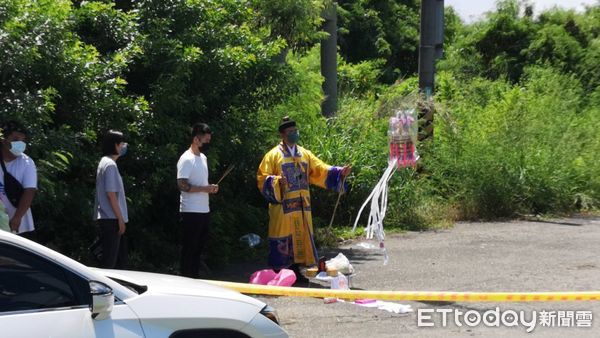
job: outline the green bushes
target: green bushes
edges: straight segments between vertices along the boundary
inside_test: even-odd
[[[133,267],[147,270],[176,271],[179,247],[178,194],[175,183],[175,163],[189,144],[186,127],[197,121],[205,121],[214,129],[213,146],[208,154],[211,177],[218,177],[230,163],[237,167],[221,185],[220,193],[212,198],[213,234],[208,255],[210,265],[219,265],[236,258],[264,257],[264,252],[245,248],[237,239],[251,231],[265,237],[267,221],[266,203],[256,188],[255,171],[264,153],[278,142],[276,127],[281,116],[292,115],[300,124],[302,144],[330,164],[354,166],[350,193],[340,200],[335,226],[351,226],[361,205],[387,166],[387,119],[396,109],[418,107],[416,68],[416,2],[386,1],[380,6],[348,1],[340,2],[341,54],[339,61],[340,113],[328,121],[319,114],[322,94],[317,39],[322,36],[318,14],[327,1],[284,2],[251,0],[188,1],[146,0],[127,5],[108,1],[46,1],[4,0],[0,8],[0,118],[22,118],[33,132],[28,153],[37,161],[41,188],[32,206],[43,243],[88,263],[87,247],[96,235],[91,217],[95,171],[99,156],[98,139],[107,128],[124,130],[131,145],[129,154],[119,161],[129,199],[131,222],[128,227]],[[418,170],[399,170],[391,180],[388,213],[385,226],[416,229],[448,224],[456,218],[495,218],[529,213],[564,212],[597,208],[600,202],[599,136],[600,116],[598,6],[590,8],[583,14],[554,10],[535,18],[519,16],[515,1],[503,1],[499,10],[483,22],[463,27],[451,10],[445,58],[438,65],[434,138],[418,145],[422,160]],[[338,195],[329,191],[313,189],[316,228],[328,225]],[[409,21],[398,23],[396,13],[405,13]],[[388,86],[400,73],[404,79]],[[377,20],[368,23],[362,13]],[[362,51],[358,46],[376,47]]]
[[[462,28],[454,44],[448,47],[445,59],[440,62],[436,100],[440,111],[436,117],[436,133],[432,146],[433,153],[428,166],[442,187],[459,201],[462,217],[504,217],[527,213],[567,212],[598,207],[599,200],[597,178],[600,173],[599,161],[591,159],[598,150],[599,106],[594,98],[599,84],[595,75],[596,63],[597,20],[592,23],[598,12],[598,6],[589,7],[584,14],[555,9],[542,13],[536,20],[527,14],[520,16],[520,6],[516,1],[508,0],[499,3],[497,11],[489,14],[487,20]]]
[[[119,10],[110,2],[30,1],[10,0],[0,4],[0,117],[22,119],[32,131],[29,154],[37,161],[40,177],[40,189],[33,206],[37,227],[45,244],[84,262],[89,262],[87,248],[95,236],[92,218],[93,193],[96,165],[100,157],[98,143],[103,132],[110,128],[124,131],[130,144],[130,153],[118,162],[127,190],[131,221],[128,227],[133,266],[151,270],[173,270],[177,264],[179,236],[178,215],[178,193],[175,183],[175,165],[179,156],[189,145],[186,128],[196,121],[206,121],[214,129],[213,149],[209,154],[212,177],[219,175],[228,164],[237,164],[237,169],[222,184],[221,193],[212,200],[215,230],[208,257],[214,265],[245,254],[234,245],[240,235],[249,232],[266,233],[265,204],[255,186],[255,171],[266,145],[265,138],[268,122],[278,119],[259,115],[261,109],[271,107],[298,90],[288,84],[292,67],[274,61],[290,42],[270,35],[265,26],[257,27],[258,17],[250,1],[141,1],[130,11]],[[291,27],[295,32],[305,30],[314,22],[299,28]]]
[[[489,219],[535,213],[557,213],[596,209],[600,203],[598,180],[600,176],[600,162],[594,157],[598,152],[600,121],[599,107],[595,96],[586,96],[584,86],[573,75],[565,75],[553,68],[529,67],[518,85],[506,81],[475,78],[469,81],[460,80],[451,73],[442,73],[438,78],[437,108],[434,138],[419,144],[422,161],[417,173],[411,170],[400,171],[391,179],[387,226],[415,229],[447,224],[456,219]],[[387,118],[392,114],[389,110],[418,104],[411,92],[417,85],[412,79],[378,93],[378,99],[357,99],[346,96],[341,102],[339,114],[322,129],[313,131],[316,136],[310,139],[311,149],[330,163],[351,163],[355,169],[352,184],[352,193],[342,199],[343,203],[337,217],[337,224],[346,225],[353,223],[358,208],[377,181],[387,164]],[[329,219],[336,196],[317,190],[314,195],[322,204],[315,207],[315,213],[325,221]]]
[[[571,76],[562,75],[555,70],[535,67],[526,69],[524,78],[519,86],[512,86],[504,82],[479,79],[466,83],[457,81],[449,74],[444,74],[440,83],[440,93],[438,97],[450,113],[440,115],[437,121],[434,156],[430,164],[434,174],[441,174],[455,186],[461,188],[458,192],[463,205],[463,214],[467,217],[503,217],[526,213],[562,212],[596,206],[600,197],[593,183],[600,172],[598,161],[584,161],[597,151],[597,135],[593,134],[600,124],[597,108],[583,99],[583,91],[581,83]]]
[[[597,94],[586,95],[585,86],[573,75],[563,74],[562,70],[549,67],[525,67],[519,84],[503,80],[494,80],[478,77],[468,80],[449,72],[439,73],[438,80],[434,138],[419,145],[422,161],[418,172],[407,170],[398,172],[391,180],[387,226],[417,229],[449,224],[456,219],[471,219],[509,217],[532,213],[556,213],[597,208],[600,201],[598,192],[599,162],[593,158],[598,151],[600,118]],[[343,198],[336,220],[337,225],[351,225],[360,206],[379,178],[387,164],[387,119],[394,109],[416,107],[418,99],[414,94],[417,85],[415,77],[388,88],[373,86],[359,94],[349,89],[342,98],[338,115],[325,123],[313,122],[303,128],[303,143],[330,164],[353,164],[352,192]],[[337,195],[316,189],[314,193],[316,224],[322,226],[328,223]],[[343,84],[360,83],[365,65],[341,64]],[[316,106],[309,112],[301,106],[288,107],[301,116],[311,116],[321,122],[316,113]],[[317,71],[315,65],[300,72]],[[318,102],[316,94],[311,102]]]

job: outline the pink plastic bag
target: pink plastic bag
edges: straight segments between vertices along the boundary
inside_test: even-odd
[[[250,284],[254,284],[267,285],[267,283],[273,280],[277,274],[272,270],[270,269],[263,269],[265,270],[260,270],[253,273],[250,278],[249,282]]]
[[[251,276],[249,282],[252,284],[268,285],[283,286],[290,286],[294,284],[296,280],[296,275],[292,270],[286,269],[282,269],[279,273],[275,273],[272,269],[265,269],[254,272]]]
[[[282,269],[275,277],[275,278],[267,283],[268,285],[285,286],[291,286],[295,283],[297,278],[294,272],[294,271],[287,269]]]

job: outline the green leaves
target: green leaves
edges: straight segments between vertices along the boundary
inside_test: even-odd
[[[432,169],[432,173],[453,190],[459,191],[466,217],[489,217],[510,216],[523,213],[540,213],[575,210],[581,207],[581,196],[585,196],[585,207],[596,205],[600,200],[596,184],[600,168],[597,164],[584,161],[598,151],[596,139],[592,134],[600,125],[599,117],[590,114],[598,108],[586,103],[584,92],[578,79],[549,68],[527,67],[521,84],[513,86],[505,82],[480,79],[464,82],[449,82],[462,95],[454,95],[446,100],[447,95],[438,96],[448,111],[436,116],[435,150],[429,165]],[[440,90],[444,93],[448,92],[445,79]],[[581,166],[583,160],[587,165]]]
[[[338,1],[340,49],[339,75],[340,103],[338,116],[327,121],[319,114],[322,97],[318,41],[323,38],[321,14],[332,2],[323,0],[284,1],[258,0],[154,0],[130,1],[4,0],[0,4],[0,117],[22,119],[32,131],[28,154],[39,164],[40,192],[35,200],[34,213],[43,241],[85,262],[87,244],[95,238],[90,216],[100,139],[107,129],[123,130],[130,145],[129,154],[118,161],[129,199],[134,263],[147,269],[173,270],[178,250],[177,193],[174,168],[180,154],[189,146],[189,125],[206,121],[214,131],[209,160],[212,177],[217,177],[231,163],[237,168],[222,184],[220,193],[211,199],[217,237],[209,256],[213,262],[224,262],[235,256],[249,254],[234,245],[238,237],[249,232],[266,234],[267,209],[255,186],[256,167],[264,153],[278,142],[276,127],[281,116],[292,115],[301,126],[302,144],[332,164],[353,164],[352,192],[342,200],[337,218],[341,224],[351,224],[356,210],[375,183],[387,161],[387,118],[394,109],[415,107],[417,55],[419,1]],[[437,99],[441,104],[435,118],[436,128],[434,140],[421,145],[424,167],[421,173],[404,171],[391,180],[389,224],[420,228],[452,216],[456,210],[473,217],[598,206],[600,188],[598,122],[600,58],[598,7],[589,8],[586,13],[551,11],[536,19],[521,16],[516,1],[505,1],[486,21],[465,27],[451,10],[446,11],[446,59],[439,63]],[[337,195],[315,189],[315,220],[328,219]],[[388,88],[400,75],[409,77]],[[164,249],[165,255],[155,254],[157,245]]]
[[[505,78],[517,84],[524,74],[525,68],[529,65],[546,65],[566,73],[572,73],[590,83],[585,85],[587,90],[592,90],[600,84],[588,69],[593,68],[596,52],[592,42],[597,38],[600,29],[597,18],[598,6],[590,7],[586,13],[577,13],[572,10],[552,9],[541,13],[537,19],[528,16],[525,9],[525,15],[519,15],[526,6],[514,0],[506,0],[498,3],[497,11],[489,13],[487,19],[462,28],[457,31],[459,35],[454,37],[455,41],[451,46],[447,46],[446,58],[440,62],[438,69],[445,70],[455,70],[457,76],[483,76],[493,79]],[[583,59],[586,66],[580,65]]]
[[[320,26],[323,21],[321,16],[322,12],[332,2],[325,0],[251,0],[252,5],[256,10],[255,22],[257,26],[269,28],[269,36],[273,39],[283,38],[286,42],[287,46],[295,50],[302,50],[312,45],[322,37],[319,33]]]
[[[322,4],[318,1],[278,3],[230,0],[209,1],[173,0],[146,0],[127,5],[109,1],[27,1],[11,0],[0,3],[0,107],[2,118],[15,118],[25,121],[32,131],[29,153],[39,166],[40,193],[35,201],[34,212],[43,239],[73,256],[85,260],[85,245],[71,245],[73,241],[84,243],[93,239],[91,227],[75,233],[71,229],[90,223],[96,165],[101,155],[98,145],[105,131],[111,129],[123,131],[130,145],[129,155],[118,161],[128,194],[132,222],[128,228],[132,238],[139,238],[134,255],[139,265],[151,252],[158,238],[165,236],[172,247],[166,251],[177,252],[177,212],[178,192],[174,183],[174,168],[179,156],[190,144],[188,126],[196,122],[207,122],[215,132],[213,151],[209,153],[211,173],[233,162],[240,163],[239,168],[223,186],[223,193],[213,199],[215,208],[228,215],[236,207],[230,202],[232,197],[239,199],[241,208],[234,218],[249,223],[260,234],[267,214],[257,213],[264,203],[254,188],[256,160],[265,148],[266,121],[272,119],[260,113],[284,101],[296,89],[289,83],[293,72],[288,64],[277,62],[290,46],[309,46],[318,34]],[[247,230],[228,218],[215,217],[219,229],[232,238]],[[318,74],[306,86],[316,99],[312,109],[319,116],[320,79]],[[153,261],[151,268],[170,266],[175,258],[171,256]],[[233,194],[226,191],[240,184],[248,186],[247,192]],[[287,13],[288,19],[282,22],[277,13]],[[223,250],[221,260],[228,260],[230,253]]]
[[[416,73],[418,56],[417,52],[420,5],[417,1],[401,1],[397,0],[375,1],[345,0],[338,2],[338,17],[340,54],[349,62],[355,63],[371,60],[385,60],[380,80],[385,83],[392,83],[401,77]]]
[[[115,9],[114,3],[106,3],[94,1],[86,1],[81,3],[80,7],[75,13],[75,18],[74,28],[80,39],[86,43],[95,47],[103,55],[111,54],[119,50],[124,49],[133,43],[135,39],[139,39],[139,33],[137,25],[137,11],[129,11],[127,12]]]

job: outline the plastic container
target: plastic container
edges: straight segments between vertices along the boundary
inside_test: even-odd
[[[306,276],[306,277],[311,278],[317,277],[316,276],[318,272],[318,268],[316,267],[310,267],[312,268],[307,268],[305,272]]]
[[[331,283],[331,289],[344,290],[349,290],[349,285],[348,280],[346,276],[340,273],[334,278],[333,279]]]
[[[419,157],[415,147],[418,137],[418,117],[415,109],[405,110],[397,111],[395,115],[389,119],[388,140],[389,138],[389,164],[396,160],[397,168],[408,167],[414,167]]]
[[[239,238],[240,241],[246,244],[251,248],[256,246],[261,243],[262,240],[260,236],[256,234],[252,233],[249,233]]]

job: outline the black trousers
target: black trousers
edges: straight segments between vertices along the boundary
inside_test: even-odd
[[[119,235],[119,227],[118,220],[114,219],[98,219],[99,234],[102,250],[101,260],[100,264],[101,268],[112,269],[123,269],[127,268],[128,263],[127,242],[125,236]]]
[[[32,231],[20,233],[19,236],[20,236],[32,241],[37,242],[37,234],[35,230],[32,230]]]
[[[183,227],[181,259],[180,266],[181,275],[193,278],[198,278],[202,251],[207,241],[209,232],[210,214],[208,213],[193,213],[181,212],[181,222]]]

